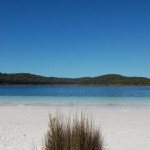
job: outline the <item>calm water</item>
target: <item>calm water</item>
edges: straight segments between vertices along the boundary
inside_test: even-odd
[[[111,87],[83,86],[0,86],[0,105],[77,105],[84,106],[88,105],[97,106],[145,106],[150,106],[150,87]]]

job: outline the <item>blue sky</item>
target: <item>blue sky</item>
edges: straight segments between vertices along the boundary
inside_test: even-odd
[[[150,0],[66,0],[27,0],[23,1],[17,0],[1,0],[0,3],[0,72],[11,73],[27,72],[47,76],[70,77],[95,76],[112,73],[117,74],[121,74],[127,76],[141,76],[150,77]]]

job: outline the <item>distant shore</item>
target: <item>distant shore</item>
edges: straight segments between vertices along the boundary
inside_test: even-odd
[[[29,84],[4,84],[6,85],[0,84],[0,86],[30,86],[28,87],[33,86],[38,86],[36,87],[41,86],[46,86],[44,87],[49,86],[67,86],[65,87],[74,86],[78,86],[85,87],[83,86],[94,87],[150,87],[150,85],[94,85],[90,84],[92,85],[77,84],[68,84],[70,85],[66,84],[42,84],[44,85],[40,84],[39,85]]]
[[[95,77],[90,77],[72,78],[66,78],[50,77],[46,77],[32,74],[26,73],[18,73],[10,74],[0,73],[0,85],[50,85],[52,86],[56,85],[60,85],[67,86],[65,85],[74,86],[114,86],[150,86],[150,78],[140,77],[129,77],[116,74],[108,74]]]

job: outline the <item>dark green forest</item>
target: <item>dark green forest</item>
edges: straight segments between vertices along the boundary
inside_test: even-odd
[[[0,85],[89,85],[108,86],[150,86],[150,78],[138,77],[128,77],[120,75],[114,74],[110,74],[94,77],[73,78],[66,78],[50,77],[46,77],[32,74],[26,73],[16,73],[12,74],[0,73]]]

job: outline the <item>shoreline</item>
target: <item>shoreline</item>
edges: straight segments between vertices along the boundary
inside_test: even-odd
[[[77,86],[81,87],[79,86],[84,87],[84,86],[91,87],[123,87],[121,88],[126,87],[148,87],[149,89],[150,85],[103,85],[89,84],[21,84],[23,85],[19,84],[3,84],[5,85],[1,84],[0,85],[1,87],[10,86],[10,87],[13,86],[21,86],[19,87],[24,86],[30,86],[28,87],[32,86],[30,87],[35,86],[36,87],[45,86],[45,87],[49,86],[54,87],[52,86],[56,87],[54,86],[59,86],[66,87],[64,86],[68,87]]]
[[[146,108],[150,107],[150,97],[73,97],[66,97],[44,96],[0,96],[0,106],[36,106],[55,107],[59,106],[66,107],[92,107],[107,108],[111,109],[112,108],[134,108],[140,108],[138,107]]]

